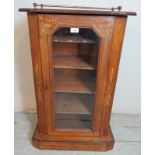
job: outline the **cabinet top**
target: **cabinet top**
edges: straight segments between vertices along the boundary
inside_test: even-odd
[[[92,8],[88,9],[88,8],[84,7],[82,8],[66,9],[62,9],[54,8],[50,9],[40,8],[20,8],[19,11],[21,12],[25,12],[39,14],[59,14],[76,15],[98,15],[103,16],[101,15],[106,16],[128,16],[130,15],[135,16],[136,14],[136,12],[131,12],[117,11],[113,10],[113,11],[101,9],[97,8],[98,9],[93,8],[92,10]]]

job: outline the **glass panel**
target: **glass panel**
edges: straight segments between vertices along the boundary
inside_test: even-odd
[[[81,28],[61,28],[56,31],[52,37],[53,58],[54,88],[54,96],[55,118],[56,118],[55,123],[55,129],[87,130],[92,130],[93,111],[95,94],[96,86],[96,72],[97,66],[98,48],[98,44],[99,40],[97,36],[91,29]]]

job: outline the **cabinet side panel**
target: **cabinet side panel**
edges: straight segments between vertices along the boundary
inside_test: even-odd
[[[112,38],[110,46],[110,54],[108,66],[107,76],[106,83],[106,87],[104,99],[104,103],[102,119],[101,134],[102,135],[107,135],[108,133],[109,124],[111,113],[111,112],[113,101],[115,89],[115,85],[116,85],[118,71],[120,58],[121,54],[121,50],[123,42],[125,30],[127,17],[115,17],[114,25],[113,30]]]
[[[33,69],[34,85],[35,89],[36,103],[37,107],[38,121],[38,127],[41,133],[42,132],[46,132],[47,128],[47,123],[45,115],[46,114],[45,109],[44,101],[43,88],[42,71],[40,49],[40,45],[39,36],[38,31],[39,33],[38,26],[38,16],[34,14],[29,14],[28,12],[28,17],[29,31],[30,37],[31,49],[31,53]]]

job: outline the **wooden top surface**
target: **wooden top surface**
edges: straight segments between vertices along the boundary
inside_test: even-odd
[[[111,11],[99,10],[91,9],[93,10],[83,9],[60,9],[56,8],[52,9],[46,9],[42,8],[44,9],[38,8],[20,8],[19,11],[21,12],[25,12],[39,14],[61,14],[76,15],[98,15],[102,16],[100,15],[109,16],[130,16],[128,15],[135,16],[136,14],[136,12],[132,12],[116,11]]]

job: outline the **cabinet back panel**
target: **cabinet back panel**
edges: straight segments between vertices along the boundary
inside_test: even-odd
[[[63,43],[57,42],[59,43],[53,43],[53,46],[54,56],[75,56],[80,55],[85,56],[89,56],[93,54],[95,57],[97,54],[96,45],[94,44],[88,44],[72,43]]]

